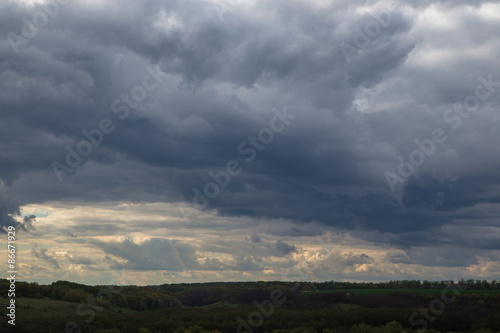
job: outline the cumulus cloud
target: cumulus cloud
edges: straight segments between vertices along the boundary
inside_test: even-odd
[[[250,237],[251,238],[246,237],[244,238],[248,241],[252,243],[262,243],[262,241],[258,234],[257,233],[253,233]]]
[[[101,248],[104,252],[126,260],[125,264],[122,264],[122,268],[134,270],[163,270],[180,271],[186,269],[194,268],[196,264],[196,258],[194,249],[190,246],[176,241],[171,241],[167,239],[153,238],[140,244],[138,244],[129,239],[119,242],[97,242],[94,244]]]
[[[293,245],[290,245],[285,242],[281,241],[277,241],[275,245],[277,250],[285,255],[292,253],[298,252],[297,248]]]
[[[36,250],[37,246],[37,244],[35,244],[32,248],[32,254],[37,258],[42,260],[46,262],[54,269],[60,269],[60,267],[58,261],[51,255],[47,254],[48,249],[47,248],[43,248],[38,251]]]
[[[15,227],[18,231],[29,231],[33,228],[36,221],[36,216],[31,214],[27,215],[22,215],[21,202],[16,202],[11,198],[6,195],[0,194],[0,232],[6,233],[7,227],[11,226]]]

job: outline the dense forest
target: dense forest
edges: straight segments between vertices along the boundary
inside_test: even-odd
[[[58,281],[48,285],[23,282],[16,282],[17,319],[15,328],[20,332],[154,332],[195,333],[218,332],[321,333],[418,332],[470,332],[491,333],[500,332],[500,284],[496,281],[475,280],[445,281],[405,281],[374,283],[330,282],[225,282],[178,284],[167,284],[155,286],[91,286],[65,281]],[[0,299],[3,309],[0,330],[5,333],[13,328],[8,324],[5,309],[8,299]],[[6,296],[9,285],[8,280],[0,279],[0,290]]]

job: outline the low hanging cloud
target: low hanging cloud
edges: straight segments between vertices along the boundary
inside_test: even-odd
[[[176,241],[171,241],[167,239],[153,238],[140,244],[138,244],[129,239],[119,242],[112,242],[108,243],[100,242],[95,242],[95,245],[102,249],[106,254],[110,254],[125,260],[125,263],[121,264],[120,268],[134,270],[160,270],[181,271],[185,269],[192,269],[196,267],[196,257],[194,249],[190,246]]]
[[[60,267],[58,261],[52,256],[48,254],[47,253],[48,249],[47,248],[43,248],[38,251],[36,250],[37,246],[37,244],[35,244],[32,248],[31,253],[37,258],[48,263],[53,269],[60,269]]]
[[[17,230],[21,230],[29,232],[33,228],[36,221],[36,216],[31,214],[23,216],[21,214],[21,204],[16,202],[11,198],[0,194],[0,232],[5,233],[8,226],[13,226]]]
[[[298,250],[294,245],[290,245],[285,242],[281,241],[277,241],[275,245],[277,250],[283,254],[285,255],[298,252]]]
[[[245,237],[246,240],[252,243],[262,243],[262,241],[258,234],[257,233],[253,233],[250,237],[250,238]]]

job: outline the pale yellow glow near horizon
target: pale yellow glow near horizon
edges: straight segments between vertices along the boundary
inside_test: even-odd
[[[154,284],[186,282],[262,280],[279,280],[294,279],[293,270],[297,269],[307,273],[308,279],[316,281],[336,280],[351,281],[382,280],[394,275],[415,277],[432,276],[447,278],[451,276],[463,276],[463,272],[475,277],[492,276],[500,271],[500,264],[494,263],[486,257],[480,259],[478,264],[467,267],[434,267],[417,264],[392,263],[386,258],[396,255],[406,256],[403,250],[361,240],[348,233],[327,232],[321,236],[284,236],[265,232],[273,224],[278,228],[289,228],[292,222],[280,220],[253,222],[248,218],[238,218],[230,219],[218,217],[214,212],[205,212],[192,218],[201,220],[188,222],[182,215],[176,204],[166,203],[131,203],[127,202],[75,203],[50,202],[42,204],[33,204],[22,207],[22,214],[39,214],[31,233],[21,233],[20,239],[19,264],[21,280],[49,283],[60,279],[89,284]],[[191,247],[199,267],[186,266],[182,271],[113,269],[112,261],[127,266],[129,259],[104,252],[103,248],[119,248],[127,256],[123,242],[130,241],[136,246],[146,246],[140,255],[161,256],[165,254],[147,252],[152,238],[169,240],[171,246]],[[238,261],[244,256],[255,259],[261,270],[243,271],[238,269]],[[298,250],[287,255],[280,254],[276,247],[278,241],[285,242]],[[213,270],[201,268],[208,260],[217,260],[227,268],[223,270]],[[57,269],[41,256],[42,249],[48,257],[56,260],[61,268]],[[262,241],[253,244],[249,239],[256,232]],[[0,250],[1,256],[6,250]],[[106,245],[101,248],[98,243]],[[82,260],[91,262],[84,264]],[[130,258],[137,261],[137,257]]]

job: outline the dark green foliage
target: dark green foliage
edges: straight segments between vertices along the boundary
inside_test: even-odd
[[[418,328],[410,327],[409,320],[410,315],[421,308],[428,308],[431,301],[435,300],[445,288],[458,288],[461,292],[452,303],[446,305],[445,311],[428,324],[428,330],[421,333],[448,332],[492,333],[500,331],[500,297],[499,284],[494,281],[467,280],[455,285],[448,281],[393,281],[381,283],[361,283],[331,282],[313,283],[281,282],[261,282],[175,284],[156,286],[88,286],[61,280],[50,285],[39,285],[35,283],[17,282],[16,293],[25,297],[25,304],[20,299],[15,328],[21,332],[64,332],[68,321],[75,321],[82,333],[93,332],[143,332],[194,333],[237,332],[239,323],[237,319],[247,320],[252,313],[259,311],[255,304],[270,304],[272,291],[281,291],[284,302],[273,306],[272,313],[263,317],[263,323],[252,329],[254,333],[416,333]],[[9,332],[4,309],[0,323],[0,332]],[[0,279],[0,290],[5,296],[8,286],[8,280]],[[91,311],[95,316],[81,315],[85,311]]]

